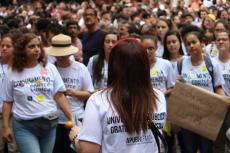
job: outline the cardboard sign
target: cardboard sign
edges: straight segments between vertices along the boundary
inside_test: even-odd
[[[177,125],[185,129],[187,129],[212,140],[216,140],[218,134],[223,122],[228,109],[228,102],[227,98],[210,92],[204,89],[185,83],[177,82],[175,87],[171,95],[168,100],[168,120]]]

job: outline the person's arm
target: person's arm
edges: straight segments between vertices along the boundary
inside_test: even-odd
[[[216,61],[214,60],[212,60],[213,67],[214,71],[213,76],[210,77],[214,77],[211,79],[214,79],[214,86],[213,84],[214,88],[214,91],[215,93],[220,95],[225,96],[225,95],[224,91],[223,86],[225,82],[224,83],[224,79],[222,75],[220,67]]]
[[[70,139],[73,143],[76,148],[77,151],[81,153],[99,153],[101,149],[101,146],[103,134],[100,112],[99,106],[101,103],[99,102],[98,104],[97,98],[98,98],[102,97],[97,95],[92,95],[89,99],[86,106],[85,113],[84,122],[83,127],[80,122],[77,122],[77,126],[73,127],[70,132],[69,137]]]
[[[13,103],[11,102],[6,102],[6,100],[3,104],[3,140],[6,142],[12,142],[13,140],[13,135],[12,131],[10,127],[10,117]]]
[[[78,124],[78,126],[74,126],[71,130],[69,136],[70,139],[75,147],[77,151],[77,152],[82,153],[99,153],[100,151],[100,145],[98,145],[98,144],[86,141],[79,140],[77,139],[77,135],[78,135],[82,127],[82,125],[79,121]]]
[[[71,121],[72,121],[72,113],[67,100],[63,92],[58,92],[54,95],[54,99],[58,105],[64,113],[67,118]]]
[[[77,89],[68,88],[65,93],[67,95],[72,97],[76,97],[79,98],[79,99],[84,101],[84,100],[88,99],[91,94],[90,92],[86,91],[77,90]]]
[[[85,141],[81,141],[81,140],[77,142],[77,150],[81,153],[99,153],[100,151],[100,145],[93,143]]]
[[[65,91],[66,95],[73,97],[76,97],[83,101],[89,98],[89,97],[94,90],[93,83],[92,85],[92,80],[90,74],[88,70],[84,65],[82,68],[81,75],[80,83],[82,84],[82,86],[80,90],[79,89],[67,88],[66,93]]]

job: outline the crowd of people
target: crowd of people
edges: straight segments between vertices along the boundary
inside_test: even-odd
[[[148,0],[136,1],[132,0],[60,1],[23,1],[18,0],[0,6],[0,97],[0,135],[3,139],[0,143],[0,152],[21,153],[73,153],[77,151],[84,153],[105,153],[112,152],[143,153],[158,152],[157,141],[149,126],[153,122],[156,127],[165,137],[167,144],[167,153],[230,153],[230,117],[229,110],[215,142],[194,132],[183,128],[177,131],[167,129],[167,100],[170,96],[177,81],[182,81],[226,97],[230,97],[230,1],[215,0],[174,0],[170,1],[158,0]],[[70,130],[65,125],[70,120],[74,127]]]

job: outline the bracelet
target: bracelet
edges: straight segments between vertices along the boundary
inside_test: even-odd
[[[77,134],[73,137],[72,142],[74,145],[75,143],[75,141],[78,135]]]

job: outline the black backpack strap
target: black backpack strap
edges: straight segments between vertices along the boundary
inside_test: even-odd
[[[177,63],[178,74],[181,75],[182,71],[183,58],[181,58]]]
[[[160,148],[160,144],[159,137],[161,141],[163,144],[165,149],[164,152],[165,153],[169,152],[168,151],[168,147],[165,139],[158,129],[157,128],[153,122],[150,122],[149,125],[149,127],[153,134],[157,144],[158,150],[159,153],[161,153]]]
[[[211,77],[212,84],[214,92],[215,92],[214,81],[214,72],[213,65],[210,58],[211,57],[205,56],[204,57],[205,64],[209,73]]]

